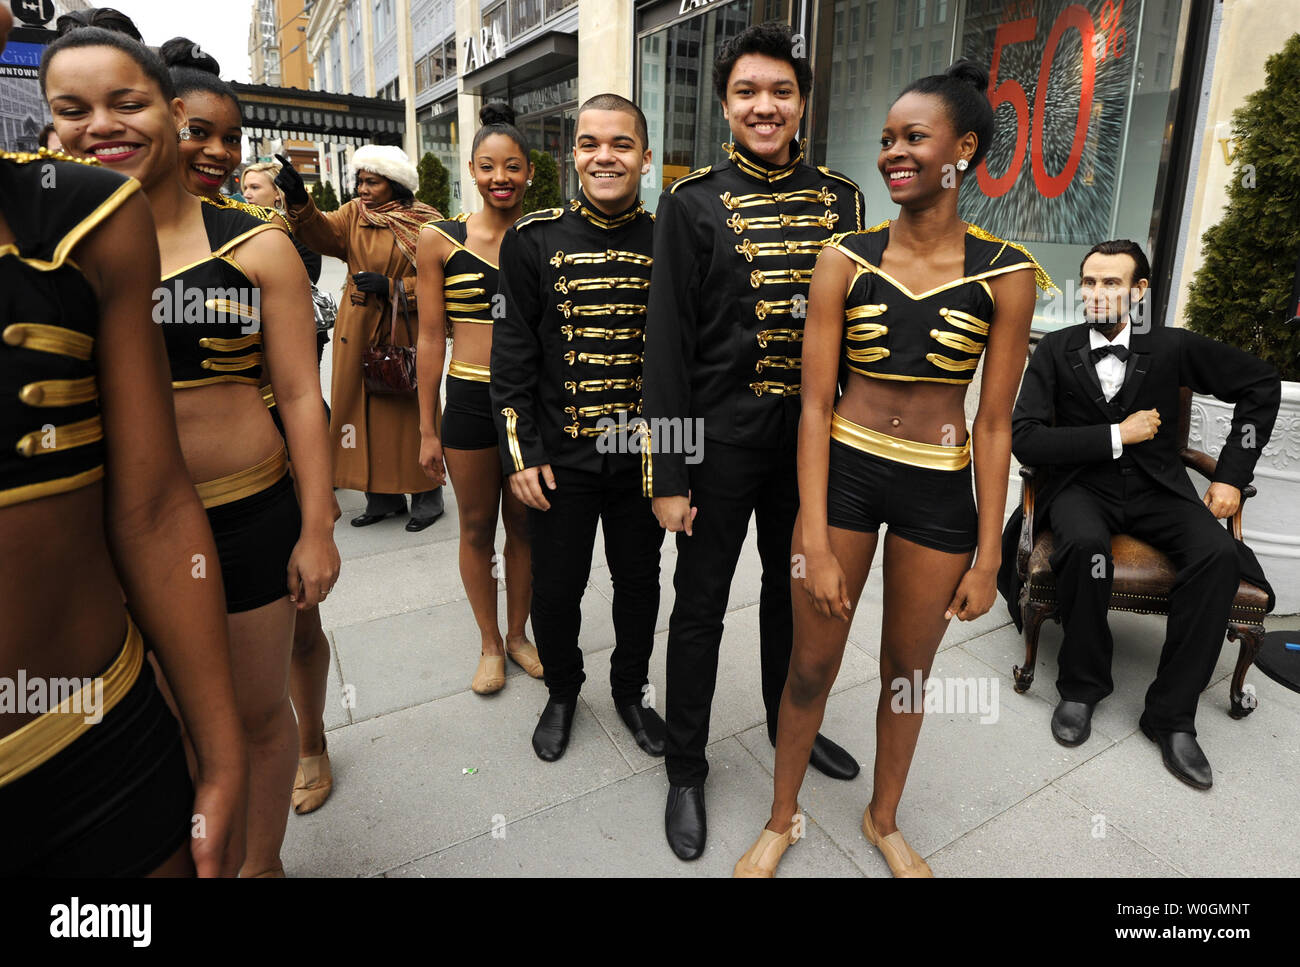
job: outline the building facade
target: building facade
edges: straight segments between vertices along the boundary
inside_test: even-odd
[[[571,152],[578,104],[604,89],[635,98],[647,115],[654,166],[642,185],[650,208],[673,178],[721,158],[728,132],[713,88],[712,62],[720,46],[750,24],[773,20],[789,23],[815,71],[803,126],[810,160],[842,171],[862,184],[871,223],[895,215],[877,167],[880,131],[893,98],[908,84],[965,56],[989,68],[998,128],[987,158],[963,187],[960,210],[966,220],[1029,248],[1061,284],[1076,279],[1081,255],[1097,240],[1122,236],[1140,241],[1152,255],[1157,319],[1181,322],[1181,296],[1199,261],[1199,236],[1217,217],[1230,167],[1221,143],[1232,110],[1263,80],[1263,61],[1300,27],[1300,5],[1291,0],[318,0],[307,29],[308,45],[321,89],[404,99],[408,115],[405,149],[415,158],[431,150],[452,173],[452,212],[482,207],[468,180],[469,145],[485,100],[508,100],[528,141],[556,158],[564,194],[577,190]],[[1040,303],[1034,327],[1042,332],[1070,322],[1068,298]]]

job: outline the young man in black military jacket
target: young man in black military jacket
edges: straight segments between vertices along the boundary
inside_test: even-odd
[[[659,523],[677,534],[678,558],[667,658],[667,838],[676,855],[689,861],[703,853],[707,832],[703,793],[710,712],[729,589],[751,515],[755,515],[763,571],[759,613],[762,686],[769,736],[773,740],[792,649],[790,542],[798,506],[796,462],[801,346],[809,285],[817,255],[829,235],[862,228],[862,197],[857,185],[842,175],[806,164],[796,136],[812,75],[805,59],[795,57],[789,27],[765,24],[750,27],[724,46],[715,65],[714,82],[733,136],[728,161],[679,178],[659,200],[645,362],[645,410],[655,432],[648,490]],[[858,773],[858,763],[844,750],[818,735],[811,763],[830,777],[849,779]],[[703,434],[703,453],[685,454],[682,442],[698,439]]]
[[[604,94],[586,101],[578,113],[574,158],[583,191],[566,206],[525,215],[503,238],[500,253],[500,293],[504,298],[504,317],[495,324],[491,357],[491,398],[500,438],[503,465],[513,492],[529,507],[532,548],[532,626],[550,696],[531,741],[538,757],[550,762],[560,758],[566,749],[584,673],[579,645],[580,605],[589,575],[597,519],[602,521],[606,556],[612,576],[615,639],[610,676],[615,707],[640,747],[651,755],[663,755],[664,725],[646,691],[659,595],[659,554],[663,536],[643,492],[639,435],[645,319],[652,257],[653,219],[639,203],[639,180],[650,164],[645,117],[635,105],[618,95]]]

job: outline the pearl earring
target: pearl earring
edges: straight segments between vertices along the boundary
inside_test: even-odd
[[[966,171],[969,166],[969,162],[965,159],[959,159],[956,164],[957,171]]]
[[[178,142],[191,140],[192,136],[188,127],[183,127],[178,132]]]

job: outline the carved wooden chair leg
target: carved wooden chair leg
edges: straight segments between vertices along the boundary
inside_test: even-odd
[[[1263,626],[1230,623],[1227,632],[1228,640],[1240,640],[1239,655],[1231,681],[1229,715],[1235,719],[1240,719],[1251,713],[1258,705],[1258,700],[1252,687],[1246,685],[1244,680],[1247,671],[1256,657],[1264,630]]]
[[[1052,605],[1039,602],[1025,601],[1022,606],[1023,635],[1026,649],[1025,666],[1013,666],[1014,688],[1017,693],[1023,693],[1030,688],[1034,679],[1040,629],[1043,622],[1055,609]]]

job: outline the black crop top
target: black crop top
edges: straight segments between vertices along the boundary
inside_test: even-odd
[[[852,260],[857,267],[845,298],[845,321],[842,362],[849,370],[872,378],[966,384],[971,381],[985,347],[995,305],[988,279],[1009,272],[1033,268],[1037,284],[1045,290],[1053,286],[1049,277],[1026,249],[969,225],[966,235],[964,276],[916,295],[879,267],[889,238],[888,221],[867,230],[834,236],[827,244]]]
[[[466,248],[468,212],[451,219],[427,222],[424,227],[432,228],[453,244],[453,250],[444,263],[444,303],[448,334],[455,323],[491,324],[495,321],[491,311],[492,300],[497,291],[500,268]]]
[[[220,382],[237,382],[258,385],[261,381],[263,362],[259,291],[229,252],[260,231],[282,231],[278,222],[266,222],[235,207],[224,207],[201,197],[203,221],[212,255],[164,277],[155,299],[154,320],[162,326],[174,389],[190,388]]]
[[[98,162],[43,150],[38,154],[0,153],[0,209],[16,241],[0,247],[0,507],[75,490],[103,478],[104,449],[94,348],[99,329],[99,308],[96,294],[69,255],[75,245],[141,187],[138,182],[99,167]]]

